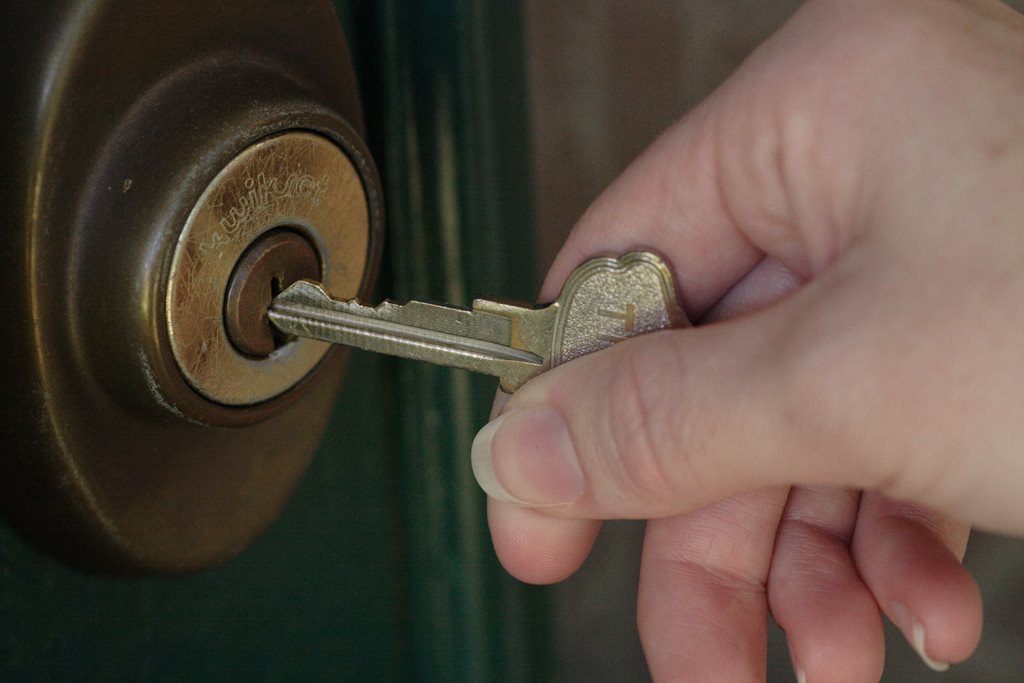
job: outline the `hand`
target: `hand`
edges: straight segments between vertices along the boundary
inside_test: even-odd
[[[588,553],[602,518],[649,518],[638,599],[639,631],[655,680],[763,680],[767,610],[786,631],[795,668],[807,681],[877,681],[884,659],[880,609],[935,668],[969,657],[980,635],[981,611],[978,590],[960,564],[969,522],[1007,533],[1024,535],[1024,226],[1024,19],[995,1],[901,0],[811,1],[714,95],[670,129],[599,198],[579,223],[550,271],[541,297],[551,300],[572,268],[592,256],[653,247],[674,264],[682,302],[698,328],[654,334],[563,365],[525,385],[474,442],[474,471],[489,496],[490,525],[497,554],[510,572],[526,582],[549,583],[571,575]]]

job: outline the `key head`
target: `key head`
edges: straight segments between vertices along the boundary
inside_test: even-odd
[[[552,367],[586,354],[606,348],[632,337],[668,328],[689,326],[689,322],[677,301],[671,270],[661,258],[651,252],[632,252],[618,258],[594,258],[576,269],[569,277],[556,303],[557,315],[553,328],[550,357]]]
[[[580,356],[609,347],[631,337],[668,328],[689,326],[687,318],[677,302],[671,270],[661,258],[651,252],[632,252],[618,258],[604,257],[592,259],[576,269],[569,277],[558,299],[549,306],[533,309],[487,300],[475,300],[473,310],[504,316],[512,321],[509,346],[536,354],[543,360],[540,366],[502,368],[499,374],[502,390],[510,393],[539,373]]]

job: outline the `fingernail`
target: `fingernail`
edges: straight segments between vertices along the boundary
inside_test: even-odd
[[[530,507],[565,505],[577,500],[584,493],[584,477],[567,426],[558,412],[545,406],[515,411],[502,415],[482,428],[474,440],[471,453],[473,472],[481,488],[491,497],[497,500]]]
[[[797,683],[807,683],[807,676],[804,670],[798,668],[796,671],[796,675]]]
[[[945,672],[950,668],[948,663],[935,660],[929,657],[926,651],[926,631],[923,623],[912,617],[906,606],[900,603],[895,603],[890,607],[894,623],[903,630],[911,645],[925,664],[935,672]]]
[[[914,621],[912,628],[912,644],[914,648],[926,665],[935,671],[939,672],[943,672],[949,669],[949,664],[945,662],[941,662],[931,659],[926,652],[926,634],[924,625],[920,622]]]

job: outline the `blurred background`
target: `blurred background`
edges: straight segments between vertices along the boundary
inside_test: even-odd
[[[611,0],[527,0],[525,7],[538,259],[542,270],[551,261],[571,227],[592,200],[664,129],[708,94],[737,67],[756,46],[783,24],[801,3],[791,0],[634,0],[628,3]],[[618,522],[606,525],[596,549],[580,573],[567,582],[548,591],[555,608],[554,680],[639,681],[647,675],[635,628],[635,597],[643,529],[642,523]],[[928,671],[895,630],[889,630],[885,681],[1012,682],[1024,679],[1024,543],[977,534],[971,540],[966,561],[981,584],[986,612],[984,637],[975,658],[941,675]],[[768,681],[785,681],[793,678],[783,634],[772,628]],[[1024,0],[1009,3],[1022,10]]]

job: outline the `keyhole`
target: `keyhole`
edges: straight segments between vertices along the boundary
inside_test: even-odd
[[[264,233],[242,255],[232,274],[225,300],[225,324],[229,339],[236,349],[252,359],[267,358],[277,349],[294,340],[292,336],[280,332],[269,321],[267,312],[274,298],[294,282],[301,279],[319,280],[321,275],[320,261],[314,246],[298,232],[283,228]]]
[[[275,350],[294,340],[294,336],[283,332],[271,324],[268,319],[267,324],[271,327]],[[280,275],[276,274],[271,278],[270,289],[270,297],[268,304],[282,292],[286,288]]]

